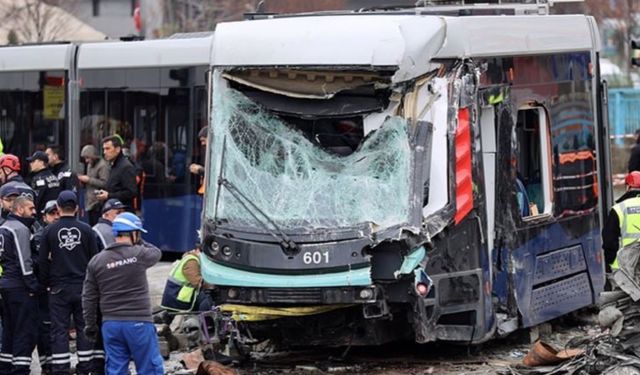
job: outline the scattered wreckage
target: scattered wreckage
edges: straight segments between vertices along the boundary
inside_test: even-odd
[[[223,313],[232,314],[240,339],[269,340],[285,346],[332,345],[372,345],[406,338],[421,343],[439,340],[476,343],[538,324],[595,303],[605,284],[599,232],[611,200],[604,94],[598,70],[599,36],[594,19],[583,15],[538,15],[541,4],[496,7],[479,5],[260,17],[245,21],[218,24],[212,50],[211,98],[212,116],[209,137],[203,225],[202,273]]]

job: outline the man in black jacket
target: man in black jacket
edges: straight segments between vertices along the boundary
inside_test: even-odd
[[[45,151],[49,159],[48,163],[52,172],[58,179],[60,183],[60,190],[70,190],[77,194],[79,184],[78,177],[76,173],[72,171],[62,158],[64,153],[60,146],[55,145],[48,147]]]
[[[96,196],[98,200],[103,201],[113,198],[120,200],[125,205],[129,207],[134,207],[134,198],[137,196],[138,190],[136,183],[136,169],[132,163],[122,154],[122,139],[118,136],[111,136],[103,139],[103,151],[105,159],[111,164],[111,170],[106,185],[105,190],[101,190],[97,192]]]
[[[97,247],[95,235],[91,228],[86,224],[78,220],[75,216],[78,209],[77,197],[75,193],[65,190],[60,193],[57,199],[57,204],[60,217],[58,221],[46,227],[43,233],[39,251],[39,272],[41,282],[49,288],[49,303],[51,319],[52,357],[52,368],[53,374],[69,374],[71,355],[69,348],[68,331],[70,327],[69,316],[73,316],[77,334],[77,344],[78,364],[76,368],[76,374],[87,374],[92,371],[91,364],[94,355],[93,346],[83,334],[84,320],[82,315],[81,294],[87,266],[90,260],[97,252]]]
[[[31,174],[31,186],[36,194],[35,200],[34,202],[36,206],[36,216],[39,218],[45,207],[46,202],[56,199],[60,191],[60,184],[58,179],[51,171],[48,166],[49,159],[45,152],[41,151],[37,151],[31,156],[26,159],[29,163]]]
[[[18,196],[13,203],[12,210],[7,220],[0,228],[0,235],[1,263],[3,271],[0,281],[0,292],[2,296],[3,318],[2,350],[0,354],[0,374],[30,374],[30,369],[32,352],[36,342],[38,333],[38,303],[37,294],[39,285],[34,273],[30,241],[30,230],[35,212],[35,206],[32,199],[26,196]]]

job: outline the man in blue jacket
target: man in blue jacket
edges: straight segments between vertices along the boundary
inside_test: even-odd
[[[0,228],[0,261],[3,271],[0,281],[0,294],[2,295],[3,319],[2,351],[0,353],[0,374],[30,374],[30,369],[32,352],[36,342],[38,333],[38,282],[33,270],[32,255],[30,243],[30,228],[34,221],[35,205],[32,199],[28,196],[18,196],[13,203],[13,207],[6,221]]]

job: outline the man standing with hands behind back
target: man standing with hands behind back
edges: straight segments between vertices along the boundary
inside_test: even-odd
[[[115,135],[103,139],[103,150],[104,158],[111,164],[111,170],[104,190],[100,190],[96,192],[96,198],[101,201],[105,201],[112,198],[120,200],[125,206],[134,207],[133,200],[137,195],[136,174],[136,170],[132,163],[122,154],[122,141],[119,136]]]

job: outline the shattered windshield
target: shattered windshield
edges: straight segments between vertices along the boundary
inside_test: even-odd
[[[321,147],[291,122],[256,103],[239,91],[228,87],[219,73],[214,76],[213,112],[208,185],[206,191],[206,217],[222,225],[228,224],[259,229],[261,225],[252,213],[253,207],[257,207],[283,230],[302,228],[309,230],[324,228],[351,227],[370,222],[378,229],[409,222],[410,212],[412,154],[407,121],[400,117],[387,117],[379,128],[367,134],[351,154],[341,155]],[[232,194],[226,184],[220,184],[221,179],[227,181],[244,196],[243,200]]]

